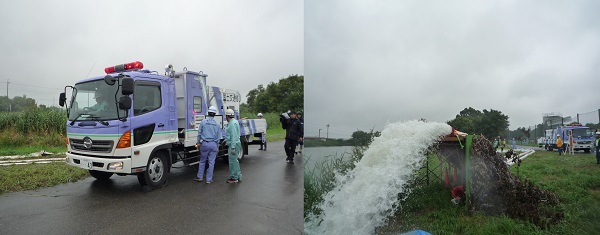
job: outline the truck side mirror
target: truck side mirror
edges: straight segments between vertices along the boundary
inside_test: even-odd
[[[62,107],[64,107],[66,100],[66,93],[62,92],[64,93],[60,93],[59,100],[59,105]]]
[[[121,79],[121,87],[122,95],[129,95],[133,94],[134,88],[134,83],[133,78],[127,77],[125,77]]]
[[[129,110],[131,108],[132,102],[131,97],[124,95],[125,96],[121,96],[118,105],[119,103],[119,109],[124,110]]]
[[[106,75],[104,78],[105,83],[111,86],[115,84],[116,80],[115,78],[110,75]]]

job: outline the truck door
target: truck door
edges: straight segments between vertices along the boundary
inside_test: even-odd
[[[192,145],[196,143],[197,139],[199,123],[204,118],[207,113],[208,106],[206,100],[206,93],[205,86],[206,77],[196,73],[188,72],[185,76],[186,87],[185,85],[186,93],[185,91],[186,99],[185,110],[187,123],[186,124],[186,129],[188,130],[186,136],[186,146]]]
[[[139,155],[144,157],[137,158],[133,155],[132,160],[133,164],[139,166],[145,166],[148,158],[156,146],[164,144],[167,137],[166,129],[168,116],[168,107],[163,102],[162,97],[168,87],[162,87],[160,82],[143,80],[137,80],[135,83],[133,98],[133,115],[130,119],[133,136],[132,147],[134,152],[139,151]]]

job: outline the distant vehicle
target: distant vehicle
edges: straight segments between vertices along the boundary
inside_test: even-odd
[[[544,147],[546,144],[546,139],[545,137],[541,137],[537,139],[537,141],[538,147],[543,148],[544,148]]]
[[[568,132],[571,131],[573,132],[573,137],[575,141],[574,147],[574,151],[582,150],[586,153],[590,153],[594,147],[594,135],[593,131],[589,127],[583,126],[580,124],[573,124],[568,126],[560,126],[554,129],[546,130],[545,141],[545,148],[550,151],[557,148],[556,143],[556,139],[557,133],[563,139],[563,143],[567,144],[570,141]]]
[[[106,75],[81,80],[74,85],[65,87],[65,92],[60,94],[59,105],[67,107],[67,152],[66,162],[70,165],[89,170],[90,174],[97,179],[109,179],[113,174],[122,175],[136,175],[140,184],[155,188],[162,187],[166,177],[174,163],[181,161],[186,165],[194,165],[198,163],[198,150],[195,146],[200,122],[205,118],[209,106],[218,107],[215,119],[220,126],[224,138],[224,128],[228,125],[224,114],[227,109],[233,109],[240,125],[242,149],[237,157],[241,160],[248,152],[248,145],[252,143],[252,135],[266,131],[266,119],[251,119],[239,120],[240,93],[232,90],[208,86],[206,82],[207,75],[202,72],[183,71],[175,72],[169,64],[164,75],[160,75],[155,71],[143,70],[143,64],[137,61],[105,68]],[[223,138],[219,147],[218,156],[227,160],[228,154]],[[72,93],[71,99],[67,104],[66,93],[68,87]]]

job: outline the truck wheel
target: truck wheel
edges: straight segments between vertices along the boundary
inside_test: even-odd
[[[586,153],[590,153],[591,152],[590,149],[584,149],[585,154]]]
[[[247,143],[242,143],[241,146],[241,148],[239,152],[238,151],[238,155],[237,157],[239,162],[241,162],[243,159],[245,155],[244,154],[244,146],[247,146]]]
[[[163,186],[165,182],[168,171],[167,170],[168,163],[167,162],[164,153],[159,151],[154,153],[148,161],[146,171],[143,173],[145,181],[148,186],[153,189],[159,188]]]
[[[114,174],[111,172],[105,172],[93,170],[89,170],[90,175],[91,175],[98,180],[107,180]]]

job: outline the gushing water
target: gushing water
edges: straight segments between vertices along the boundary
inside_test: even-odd
[[[399,202],[398,194],[406,190],[406,186],[412,175],[421,168],[424,161],[427,148],[452,132],[452,128],[448,125],[443,123],[428,123],[417,121],[409,121],[389,124],[385,127],[380,136],[375,138],[356,167],[345,175],[337,174],[334,189],[324,196],[324,201],[318,206],[323,212],[319,215],[309,215],[304,230],[306,234],[373,234],[376,227],[383,225],[388,214],[392,214],[398,207],[393,206]]]

